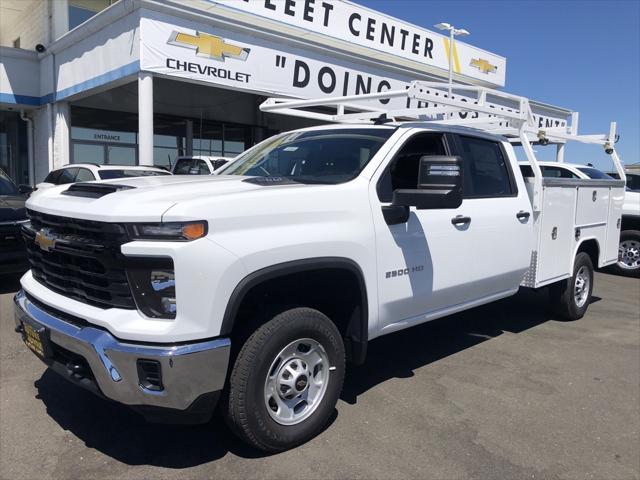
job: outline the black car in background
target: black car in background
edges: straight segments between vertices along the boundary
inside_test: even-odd
[[[25,205],[28,195],[31,191],[31,187],[25,186],[18,187],[0,168],[0,274],[22,272],[28,270],[28,263],[20,229],[22,224],[27,221]]]

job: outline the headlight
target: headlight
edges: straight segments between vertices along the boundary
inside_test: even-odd
[[[179,222],[157,223],[133,224],[128,225],[128,229],[131,237],[135,239],[156,240],[179,241],[189,241],[204,237],[207,234],[208,226],[206,221],[196,221],[194,222]]]
[[[143,313],[149,317],[171,319],[175,318],[177,311],[174,268],[172,259],[155,258],[157,259],[142,259],[127,267],[127,274],[137,307]]]

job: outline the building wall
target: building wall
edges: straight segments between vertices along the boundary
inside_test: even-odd
[[[8,9],[14,6],[23,10],[18,14],[7,18],[7,22],[3,21],[0,31],[0,45],[9,47],[13,46],[13,42],[16,38],[20,37],[20,48],[24,49],[33,50],[38,43],[47,44],[47,36],[48,8],[46,0],[22,0],[8,3],[2,7]]]

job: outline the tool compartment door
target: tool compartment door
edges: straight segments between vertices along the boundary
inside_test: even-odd
[[[608,219],[606,230],[606,240],[605,253],[603,263],[608,263],[618,261],[618,254],[621,230],[620,225],[622,211],[625,195],[624,187],[612,187],[610,191],[610,195]]]
[[[608,221],[609,202],[610,196],[608,187],[602,187],[580,186],[578,189],[578,196],[575,222],[576,226],[581,226],[592,225],[600,223],[604,224]]]
[[[545,282],[560,277],[569,273],[571,266],[573,241],[574,237],[574,211],[576,203],[576,189],[568,187],[544,187],[542,215],[539,244],[540,248],[538,262],[538,268],[536,278],[537,283]]]

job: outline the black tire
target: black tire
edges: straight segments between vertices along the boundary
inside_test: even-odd
[[[574,266],[573,275],[569,279],[552,284],[549,292],[555,313],[565,320],[576,320],[582,318],[586,312],[590,303],[593,288],[594,278],[594,269],[590,257],[586,252],[581,252],[576,255]],[[576,277],[579,271],[584,268],[588,276],[588,291],[586,299],[582,305],[578,305],[575,295]]]
[[[637,278],[640,277],[640,264],[634,268],[626,266],[620,261],[612,266],[612,271],[620,275],[633,277]],[[636,230],[627,230],[621,232],[620,239],[620,247],[622,248],[623,242],[633,242],[636,246],[640,247],[640,231]],[[637,249],[634,249],[634,252],[637,252]]]
[[[344,346],[340,333],[334,323],[321,312],[308,308],[294,308],[278,314],[259,328],[246,340],[235,361],[230,377],[228,390],[223,405],[225,417],[232,430],[244,441],[261,450],[272,452],[284,451],[304,443],[322,431],[333,413],[343,385],[345,370],[345,353]],[[294,425],[283,425],[275,421],[267,410],[268,406],[265,400],[265,383],[272,364],[281,351],[287,346],[299,339],[313,339],[324,348],[331,368],[328,373],[328,382],[324,394],[309,417]]]

